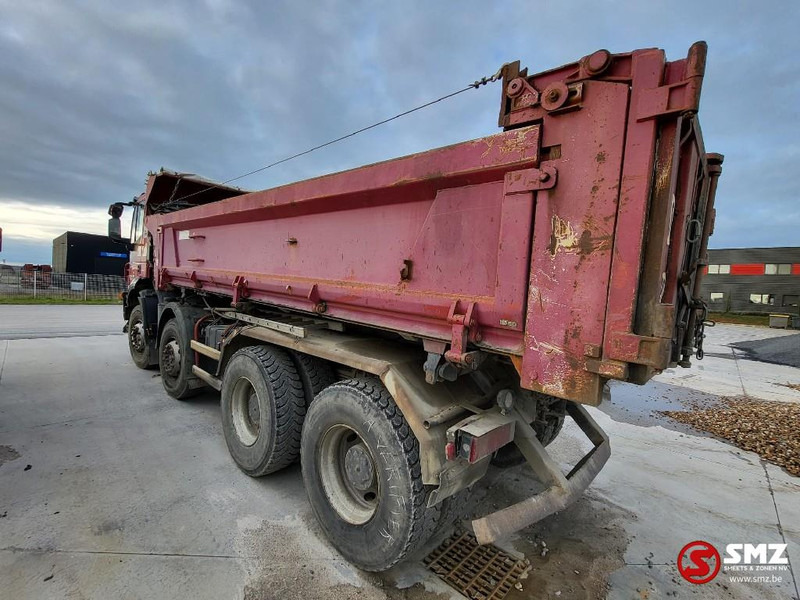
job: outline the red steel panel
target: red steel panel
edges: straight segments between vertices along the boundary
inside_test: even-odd
[[[524,322],[533,205],[530,194],[504,194],[505,172],[538,164],[539,127],[534,126],[266,191],[253,193],[152,218],[147,225],[155,230],[160,255],[159,284],[199,285],[205,290],[230,294],[235,276],[245,277],[251,298],[309,311],[324,301],[327,316],[448,340],[452,329],[446,318],[453,301],[476,302],[476,319],[486,345],[521,354],[521,333]],[[411,261],[411,278],[400,277],[406,261]]]
[[[613,257],[606,313],[607,330],[617,332],[632,332],[643,250],[643,239],[648,206],[653,184],[650,175],[654,169],[654,151],[658,124],[653,120],[638,121],[634,120],[627,129],[625,153],[626,160],[621,173],[619,211],[617,217],[617,228],[625,233],[614,240]],[[632,58],[631,79],[631,106],[637,106],[646,90],[660,85],[665,62],[663,50],[637,51]],[[611,336],[605,336],[603,354],[613,357],[615,353]],[[664,183],[656,181],[656,186]]]
[[[525,334],[525,353],[522,364],[522,386],[561,397],[590,398],[599,394],[602,381],[598,375],[585,370],[584,352],[587,344],[602,346],[609,275],[611,264],[625,135],[628,95],[628,87],[608,82],[591,81],[585,83],[586,104],[567,119],[548,121],[543,131],[545,146],[561,145],[561,158],[556,163],[568,165],[568,170],[553,189],[537,192],[527,320]]]

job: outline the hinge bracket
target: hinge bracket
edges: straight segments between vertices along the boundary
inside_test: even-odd
[[[232,284],[233,288],[233,294],[232,305],[234,306],[250,295],[247,279],[241,275],[236,275]]]
[[[166,267],[161,267],[158,272],[159,289],[166,289],[166,287],[169,283],[171,279],[168,271]]]
[[[505,174],[504,191],[506,195],[511,194],[526,193],[534,191],[550,189],[556,186],[558,173],[556,167],[551,165],[542,165],[541,168],[534,168],[511,171]]]
[[[466,303],[466,310],[460,312],[460,301],[456,300],[452,304],[446,321],[452,326],[451,348],[444,355],[447,360],[455,364],[478,368],[482,352],[466,352],[468,341],[480,341],[481,337],[478,331],[476,322],[473,315],[475,307],[475,302]]]

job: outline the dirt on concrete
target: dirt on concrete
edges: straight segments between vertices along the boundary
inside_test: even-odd
[[[240,552],[246,556],[247,581],[243,591],[244,600],[282,600],[286,598],[314,598],[336,600],[449,600],[454,596],[443,582],[437,590],[430,590],[422,581],[414,582],[403,588],[398,587],[392,572],[378,574],[361,571],[348,563],[329,545],[312,514],[308,512],[298,517],[288,517],[283,521],[264,521],[259,524],[242,523],[243,533]],[[412,569],[418,565],[403,565],[402,570]]]
[[[423,566],[424,553],[385,573],[376,574],[360,571],[349,564],[327,543],[311,512],[302,517],[287,517],[286,521],[241,522],[239,553],[245,557],[247,581],[243,591],[245,600],[267,600],[292,597],[359,600],[445,600],[462,597]],[[569,508],[523,530],[498,546],[515,557],[529,559],[531,566],[519,589],[512,589],[506,598],[510,600],[561,598],[592,600],[606,596],[610,574],[623,566],[623,556],[629,542],[622,523],[635,517],[623,509],[586,494]],[[493,470],[485,484],[476,486],[466,507],[463,517],[454,527],[464,529],[470,519],[523,499],[540,489],[540,485],[523,466],[504,470]],[[426,552],[433,549],[449,532],[445,531],[429,544]]]
[[[593,499],[585,495],[575,504],[553,517],[523,531],[514,543],[514,548],[531,560],[531,568],[521,591],[514,590],[507,596],[508,600],[517,600],[539,598],[573,598],[579,600],[592,600],[606,596],[610,574],[624,565],[623,556],[629,542],[621,523],[625,512]]]
[[[0,445],[0,466],[8,462],[18,459],[20,455],[13,447],[6,445]]]
[[[624,554],[629,542],[623,523],[636,518],[632,513],[592,496],[590,490],[570,507],[521,531],[510,540],[497,544],[505,551],[527,559],[532,563],[526,578],[521,581],[522,589],[511,589],[506,600],[559,599],[593,600],[606,597],[610,575],[624,565]],[[469,512],[470,517],[480,516],[526,498],[542,489],[526,464],[509,469],[492,471],[485,484],[476,490],[474,502]]]

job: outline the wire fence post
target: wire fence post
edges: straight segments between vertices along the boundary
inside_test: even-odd
[[[33,272],[33,297],[36,298],[37,296],[37,272],[35,269]]]
[[[88,296],[87,297],[88,291],[88,273],[84,273],[84,287],[83,291],[84,301],[86,301]]]

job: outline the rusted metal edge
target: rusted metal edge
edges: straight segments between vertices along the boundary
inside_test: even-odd
[[[211,216],[222,217],[228,222],[247,220],[247,214],[256,211],[273,211],[283,205],[297,211],[306,203],[333,197],[352,195],[400,186],[428,185],[432,182],[462,179],[481,173],[502,175],[506,170],[536,165],[539,161],[540,126],[536,124],[426,151],[265,190],[237,195],[231,204],[210,203],[187,208],[181,211],[150,216],[155,227],[168,227],[177,223],[190,228],[194,222]],[[463,151],[466,144],[478,150],[463,160],[454,160],[453,156]],[[436,164],[451,164],[458,167],[444,174],[436,168]]]

